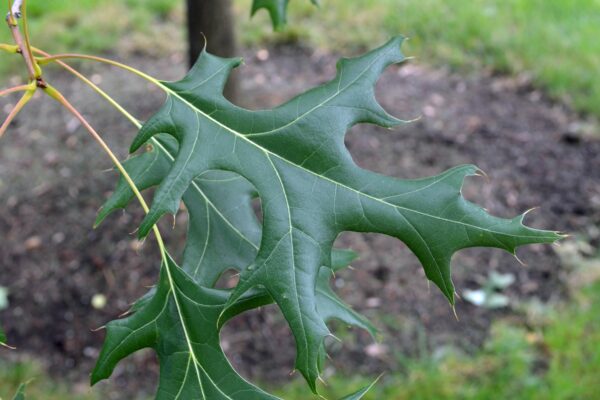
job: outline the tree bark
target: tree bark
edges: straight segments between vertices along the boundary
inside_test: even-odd
[[[189,60],[190,66],[194,64],[204,47],[206,42],[208,52],[223,57],[232,57],[237,56],[236,51],[236,43],[232,8],[231,4],[231,0],[187,0],[188,18]],[[231,75],[225,90],[225,94],[230,100],[234,100],[237,87],[235,73]]]

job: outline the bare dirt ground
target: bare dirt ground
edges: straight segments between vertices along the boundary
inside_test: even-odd
[[[18,352],[0,351],[0,358],[28,354],[43,361],[52,373],[84,386],[104,338],[103,331],[90,331],[117,317],[156,280],[158,255],[151,242],[140,244],[131,233],[140,219],[139,209],[112,216],[100,229],[91,229],[95,214],[113,186],[115,175],[105,171],[111,165],[76,122],[47,98],[28,105],[28,118],[21,116],[0,144],[0,285],[10,289],[10,308],[0,314],[0,319]],[[463,193],[497,215],[510,217],[536,206],[540,208],[527,217],[529,225],[586,235],[593,240],[600,217],[600,142],[592,137],[579,135],[583,125],[578,115],[549,100],[525,79],[481,75],[465,76],[412,63],[387,69],[378,86],[378,97],[386,109],[400,118],[422,118],[393,132],[365,125],[354,128],[347,137],[347,145],[360,166],[398,177],[413,178],[436,174],[456,164],[476,163],[490,178],[468,181]],[[449,344],[470,352],[482,343],[494,318],[517,314],[517,310],[491,311],[460,302],[457,307],[459,322],[436,287],[429,288],[416,258],[398,241],[378,235],[346,234],[338,242],[361,253],[354,270],[341,272],[334,281],[339,294],[374,321],[382,332],[383,341],[375,346],[366,333],[342,330],[343,344],[331,343],[332,369],[355,373],[376,373],[398,368],[400,355],[418,355],[422,336],[429,352]],[[506,292],[516,306],[535,299],[550,303],[564,297],[566,271],[551,246],[532,246],[518,252],[526,267],[498,250],[466,250],[453,259],[454,277],[459,294],[466,288],[478,288],[490,271],[511,272],[518,279]],[[261,52],[247,51],[246,66],[240,71],[241,104],[253,108],[272,106],[334,76],[336,56],[298,48],[276,48]],[[293,341],[279,313],[269,308],[233,320],[223,332],[223,343],[233,363],[250,379],[276,381],[289,379],[294,357]],[[58,72],[50,82],[62,89],[123,156],[135,133],[129,124],[79,83]],[[161,103],[161,94],[144,83],[116,70],[85,67],[85,71],[141,118],[147,118]],[[117,370],[111,383],[104,385],[111,398],[123,398],[123,392],[151,391],[158,369],[150,352],[142,352]],[[180,56],[168,60],[134,59],[129,62],[164,79],[174,79],[184,73]],[[168,240],[177,248],[181,246],[186,221],[182,214]],[[108,303],[101,311],[90,305],[93,294],[106,294]]]

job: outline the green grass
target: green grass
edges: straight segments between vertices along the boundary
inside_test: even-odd
[[[533,330],[504,323],[496,323],[489,341],[479,353],[473,356],[467,356],[454,352],[436,358],[426,357],[421,360],[407,360],[404,373],[384,376],[364,399],[369,400],[424,400],[428,399],[471,400],[503,399],[536,400],[596,399],[600,390],[600,380],[597,375],[600,368],[600,320],[597,311],[600,307],[600,283],[583,291],[578,300],[551,315],[546,325]],[[338,398],[370,383],[369,379],[338,376],[328,380],[328,386],[322,388],[322,394],[329,398]],[[307,400],[305,382],[298,381],[291,387],[279,392],[287,400]]]
[[[26,389],[26,399],[41,400],[100,400],[101,397],[94,394],[90,389],[82,388],[78,390],[63,383],[53,381],[36,362],[31,361],[13,362],[4,361],[0,360],[0,400],[5,399],[5,400],[12,399],[18,388],[21,383],[29,382]],[[82,393],[75,393],[78,391]]]
[[[579,110],[600,116],[600,39],[600,1],[596,0],[389,0],[322,0],[320,9],[314,9],[307,0],[293,0],[291,4],[290,27],[284,32],[275,36],[275,40],[283,41],[298,38],[320,47],[344,52],[370,48],[396,34],[404,34],[411,38],[406,47],[406,52],[419,58],[421,62],[432,63],[464,69],[492,68],[505,73],[530,73],[537,84],[554,96],[563,99]],[[265,12],[252,21],[241,19],[242,40],[247,43],[273,39]],[[240,13],[248,9],[251,0],[237,0],[236,5]]]
[[[365,400],[427,400],[431,399],[468,400],[506,399],[533,400],[592,399],[600,392],[600,380],[597,375],[600,368],[600,320],[597,311],[600,307],[600,283],[582,291],[576,300],[543,318],[544,323],[534,329],[499,321],[494,327],[489,342],[476,354],[471,356],[449,351],[442,355],[404,360],[403,372],[384,375]],[[15,391],[20,383],[33,378],[28,390],[31,399],[95,400],[101,398],[99,394],[86,389],[80,394],[75,395],[73,388],[53,381],[34,363],[29,362],[12,364],[0,361],[0,397],[9,398],[9,394]],[[371,383],[373,378],[347,377],[336,375],[327,380],[328,386],[320,388],[325,398],[336,399]],[[307,387],[303,381],[298,380],[288,386],[277,389],[279,395],[288,400],[308,400]]]
[[[28,16],[31,34],[33,43],[51,52],[70,50],[93,52],[102,52],[129,46],[135,46],[131,42],[143,41],[142,36],[149,40],[158,38],[158,34],[153,30],[158,26],[160,31],[161,25],[164,21],[181,22],[181,17],[175,15],[181,11],[181,7],[173,7],[178,3],[170,0],[105,0],[101,2],[94,0],[79,0],[75,2],[68,0],[54,0],[50,1],[34,0],[28,0]],[[6,29],[0,29],[0,42],[10,42],[10,32]]]
[[[266,12],[260,11],[252,21],[249,17],[251,0],[234,0],[240,40],[245,46],[276,41],[302,41],[318,47],[342,53],[357,52],[380,44],[392,35],[403,34],[411,38],[405,49],[408,54],[418,57],[423,62],[449,66],[467,71],[487,68],[506,73],[526,73],[531,75],[538,86],[545,88],[551,95],[564,100],[579,110],[600,116],[600,79],[596,76],[600,68],[600,0],[333,0],[321,0],[322,6],[316,9],[308,0],[294,0],[290,2],[290,24],[283,33],[273,34]],[[171,51],[185,49],[184,32],[183,1],[161,0],[79,0],[75,2],[68,0],[29,0],[30,25],[35,44],[49,51],[113,52],[124,56],[133,53],[143,53],[159,56]],[[0,76],[14,70],[15,61],[0,60]],[[10,42],[7,29],[0,29],[0,42]]]
[[[168,0],[50,0],[28,0],[28,16],[32,45],[52,53],[65,52],[102,53],[110,53],[125,57],[130,54],[142,53],[154,56],[163,56],[174,50],[182,50],[186,47],[183,38],[183,2]],[[5,77],[20,70],[21,60],[17,57],[0,53],[0,81],[5,81]],[[13,43],[10,33],[4,24],[0,24],[0,43]]]

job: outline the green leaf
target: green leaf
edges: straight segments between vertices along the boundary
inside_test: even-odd
[[[6,334],[3,329],[1,325],[0,328],[0,347],[4,347],[8,349],[14,350],[15,348],[7,344],[7,342],[8,338],[7,338]]]
[[[229,296],[226,291],[201,287],[170,259],[162,265],[159,283],[151,298],[146,299],[133,315],[127,318],[108,323],[105,343],[91,378],[93,384],[110,376],[117,362],[132,353],[143,348],[153,348],[159,356],[161,371],[156,399],[276,399],[241,378],[231,366],[220,347],[217,323]],[[267,304],[272,300],[267,296],[248,293],[235,304],[241,310],[255,307],[260,304]]]
[[[203,264],[200,270],[219,271],[200,274],[192,251],[186,248],[183,259],[189,259],[187,273],[199,284],[214,285],[216,279],[225,268],[227,256],[224,252],[233,249],[239,253],[241,243],[248,241],[254,244],[251,250],[238,255],[246,257],[242,264],[247,265],[255,258],[260,238],[260,226],[253,213],[251,202],[253,190],[249,184],[242,184],[243,179],[231,173],[228,179],[212,180],[196,180],[196,184],[191,186],[184,196],[184,202],[190,214],[188,242],[207,249],[218,245],[222,251],[207,257],[205,249],[203,259],[211,261]],[[155,319],[166,299],[161,293],[160,284],[158,289],[154,289],[133,305],[134,316],[108,324],[108,332],[103,351],[93,376],[94,383],[109,376],[119,360],[142,347],[161,347],[152,345],[157,338],[152,338],[148,341],[139,341],[140,327]],[[138,188],[147,189],[159,182],[169,171],[176,144],[168,136],[155,141],[149,151],[123,163]],[[318,297],[320,315],[326,320],[336,318],[369,330],[373,335],[374,329],[366,320],[355,313],[328,288],[332,270],[322,266]],[[114,192],[101,209],[96,224],[101,223],[112,211],[128,206],[134,195],[125,180],[121,178]],[[271,297],[264,291],[255,291],[250,299],[246,298],[228,310],[225,320],[249,309],[272,303]],[[356,253],[348,250],[335,250],[332,254],[332,266],[336,271],[347,266],[356,259]],[[161,382],[176,380],[171,368],[164,367],[161,373]],[[183,393],[191,393],[199,385],[189,380],[178,389]],[[185,335],[168,339],[182,349],[186,349]],[[188,317],[174,313],[168,326],[179,323],[183,327],[183,320]],[[199,324],[204,324],[207,330],[216,330],[216,322],[206,324],[206,318],[201,318]],[[228,291],[209,291],[222,299],[228,296]],[[214,341],[212,351],[217,354],[223,353]],[[216,243],[205,244],[205,238],[218,238]],[[162,327],[157,324],[156,335],[160,337]],[[244,232],[251,232],[250,239],[244,240]],[[207,217],[206,207],[212,208],[211,217]],[[220,359],[221,369],[226,369],[227,365]],[[224,382],[222,390],[227,393],[228,384]],[[166,399],[168,391],[158,391]],[[128,336],[129,332],[137,332],[133,337]],[[204,211],[195,214],[195,208]],[[196,289],[205,292],[203,287]],[[165,364],[162,357],[161,366]]]
[[[183,197],[189,216],[188,233],[182,267],[200,284],[211,288],[225,270],[232,268],[240,270],[247,266],[255,257],[259,247],[261,228],[252,208],[251,201],[256,192],[247,180],[236,174],[224,171],[210,171],[195,178]],[[177,142],[167,135],[151,140],[152,150],[123,162],[124,166],[139,189],[144,190],[159,184],[169,172],[177,151]],[[122,176],[114,193],[104,205],[98,215],[96,225],[100,224],[108,215],[118,209],[124,208],[135,196]]]
[[[15,395],[14,394],[13,400],[25,400],[25,390],[27,385],[28,384],[24,383],[20,385]]]
[[[262,9],[266,9],[269,13],[275,30],[279,30],[283,28],[287,21],[287,7],[290,0],[254,0],[252,6],[252,10],[251,14],[254,15],[258,10]],[[311,3],[318,5],[318,0],[311,0]]]
[[[343,398],[340,400],[359,400],[361,399],[373,388],[380,378],[379,376],[378,378],[369,385],[359,390],[358,391]]]
[[[110,376],[118,362],[134,352],[144,348],[153,348],[158,355],[161,368],[157,399],[199,398],[206,399],[272,399],[276,398],[242,379],[231,366],[220,347],[217,323],[219,318],[225,321],[247,310],[270,304],[273,300],[263,291],[249,292],[237,301],[234,307],[229,308],[223,319],[222,312],[229,296],[229,291],[212,289],[200,286],[171,260],[162,267],[158,287],[136,304],[134,314],[127,318],[111,322],[107,326],[107,334],[103,348],[91,377],[92,385]]]
[[[523,216],[510,219],[495,218],[461,196],[463,178],[477,174],[477,168],[469,165],[457,167],[432,178],[405,180],[385,176],[357,167],[344,145],[345,132],[357,123],[371,123],[386,127],[393,127],[403,122],[385,112],[375,99],[374,85],[386,66],[405,60],[400,48],[403,39],[398,37],[364,56],[340,61],[336,78],[331,81],[307,92],[272,110],[252,111],[235,106],[225,99],[222,92],[231,70],[240,64],[240,59],[224,59],[203,53],[195,66],[182,81],[161,83],[169,94],[165,106],[142,127],[130,150],[134,152],[155,135],[163,133],[173,136],[180,145],[171,169],[156,191],[151,209],[140,226],[140,237],[144,237],[163,214],[177,212],[180,201],[194,179],[210,171],[219,170],[234,172],[249,180],[260,195],[263,207],[263,228],[260,248],[254,262],[242,271],[240,281],[225,306],[225,311],[247,292],[256,287],[264,288],[276,302],[285,316],[295,337],[297,349],[296,366],[316,392],[322,343],[329,331],[317,310],[316,284],[321,266],[330,266],[332,243],[341,232],[348,231],[381,233],[401,239],[419,258],[429,279],[439,287],[450,302],[454,304],[454,289],[450,274],[450,258],[459,249],[477,246],[497,247],[514,253],[518,246],[533,243],[549,243],[561,238],[557,233],[528,228],[522,224]]]
[[[222,171],[210,171],[203,177],[196,178],[183,197],[183,201],[189,214],[188,236],[183,258],[183,268],[201,285],[213,287],[221,273],[230,268],[241,270],[253,261],[259,248],[262,227],[254,214],[251,202],[256,193],[253,187],[239,175]],[[169,171],[177,151],[177,143],[168,135],[152,139],[149,151],[126,160],[123,165],[137,187],[142,191],[157,185],[165,178]],[[121,176],[115,190],[99,211],[95,226],[99,226],[107,216],[117,210],[125,208],[134,198],[134,194],[125,179]],[[347,267],[358,258],[353,250],[335,249],[332,253],[331,267],[334,272]],[[329,282],[328,278],[321,282],[324,286]]]

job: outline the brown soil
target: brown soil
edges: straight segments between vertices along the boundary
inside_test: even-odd
[[[2,312],[0,318],[18,352],[0,351],[0,358],[26,354],[42,360],[53,374],[79,382],[86,380],[102,343],[104,333],[90,331],[117,317],[156,280],[158,255],[152,243],[139,244],[131,234],[140,220],[139,209],[116,215],[96,231],[91,228],[95,214],[114,184],[114,174],[102,172],[111,166],[76,121],[47,99],[33,103],[0,143],[0,285],[10,289],[10,309]],[[366,125],[354,128],[347,137],[347,146],[361,166],[394,176],[412,178],[435,174],[460,163],[475,163],[489,175],[489,180],[469,180],[463,194],[500,216],[513,216],[535,206],[541,208],[526,218],[530,225],[590,235],[589,227],[600,223],[600,141],[578,134],[583,125],[578,116],[561,105],[550,101],[524,79],[488,76],[464,76],[415,64],[389,68],[378,85],[378,99],[394,115],[408,119],[422,115],[421,119],[393,132]],[[458,302],[458,322],[441,294],[433,287],[429,288],[417,260],[400,242],[378,235],[347,234],[338,243],[362,253],[353,270],[340,273],[334,281],[340,295],[373,320],[382,332],[383,342],[375,346],[364,332],[340,333],[345,344],[331,343],[333,368],[354,373],[372,373],[399,368],[400,355],[419,355],[423,336],[427,352],[451,345],[470,351],[482,343],[493,320],[517,311],[492,311]],[[466,250],[454,258],[454,278],[458,291],[479,287],[490,271],[514,273],[518,281],[506,291],[515,306],[534,299],[551,302],[565,295],[565,271],[551,246],[531,246],[518,253],[527,266],[521,266],[513,257],[496,250]],[[335,56],[296,48],[274,48],[265,53],[247,52],[246,65],[240,73],[242,104],[254,108],[276,105],[302,90],[331,78],[335,72]],[[274,381],[289,379],[294,357],[293,341],[281,316],[272,307],[235,319],[226,327],[222,340],[233,363],[249,378]],[[123,155],[135,131],[118,115],[70,77],[57,72],[52,79]],[[125,74],[102,67],[87,70],[140,118],[147,118],[160,105],[161,94]],[[112,382],[104,385],[111,398],[124,398],[123,392],[151,391],[158,370],[152,354],[144,351],[117,369]],[[171,60],[136,59],[131,62],[163,78],[175,78],[183,72],[176,56]],[[186,219],[182,215],[169,239],[174,247],[180,248]],[[105,294],[109,302],[101,311],[90,307],[92,295]]]

